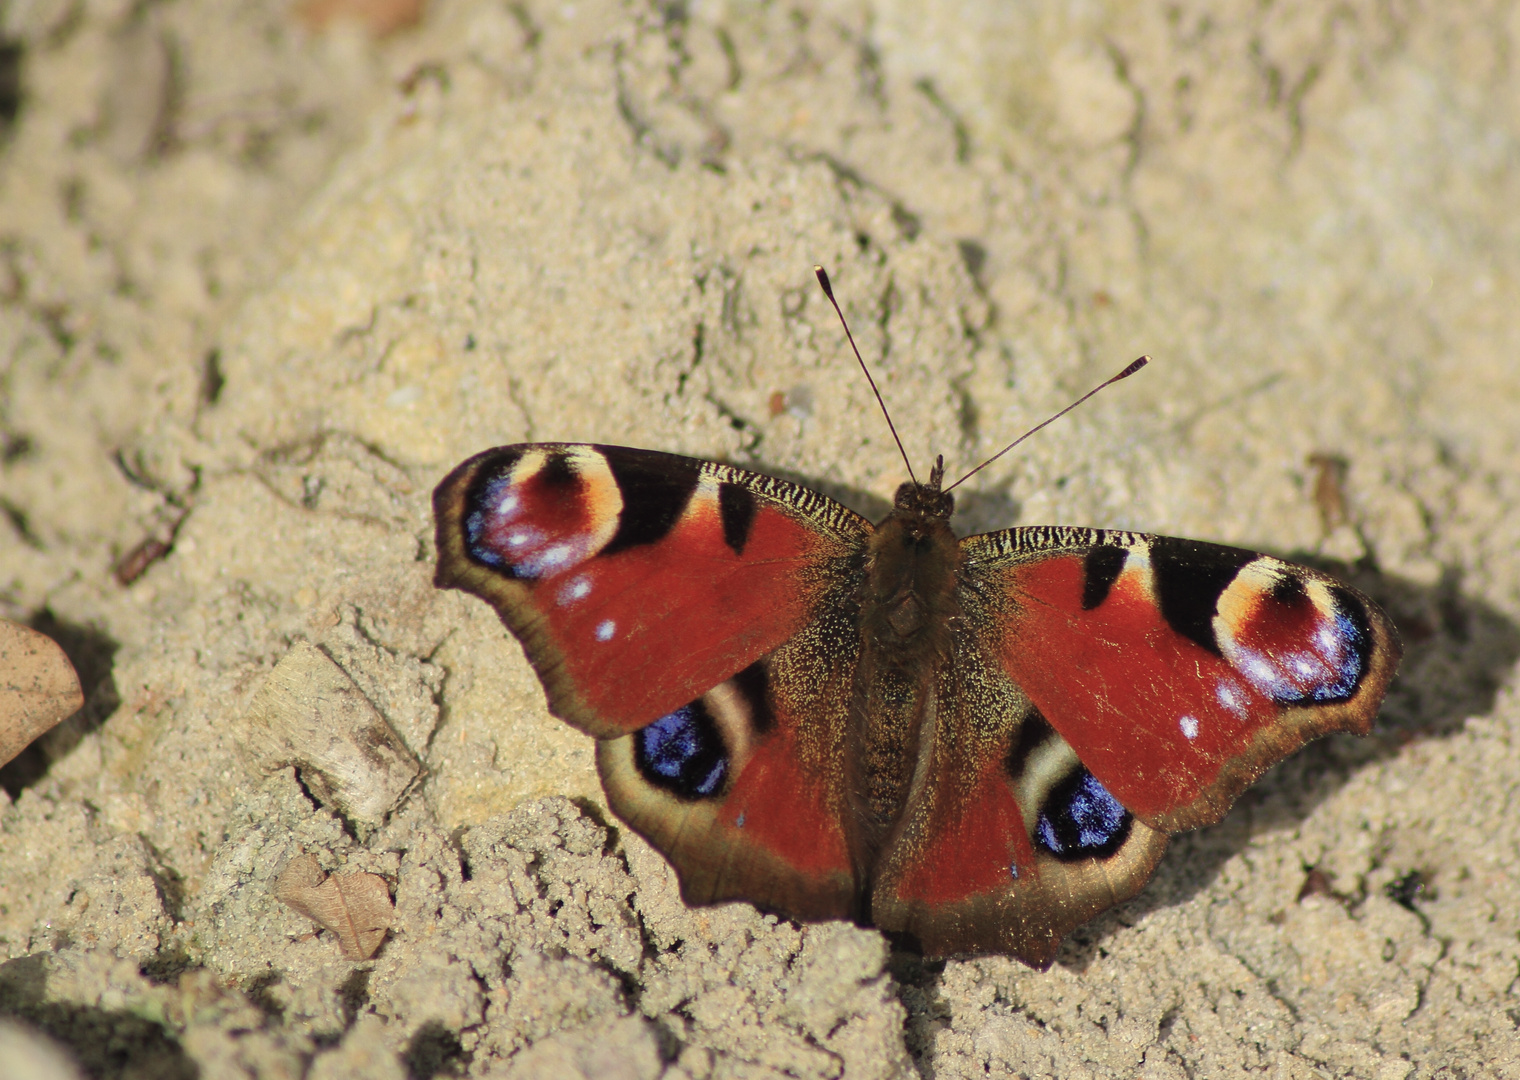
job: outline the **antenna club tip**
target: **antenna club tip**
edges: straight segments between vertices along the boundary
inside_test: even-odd
[[[1115,379],[1122,379],[1134,374],[1146,366],[1150,361],[1150,356],[1141,356],[1127,366]]]
[[[832,300],[833,296],[830,280],[826,271],[821,265],[815,264],[813,268],[816,277],[825,294]]]

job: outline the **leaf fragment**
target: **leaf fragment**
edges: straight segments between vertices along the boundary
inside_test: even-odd
[[[326,875],[315,856],[308,853],[293,859],[280,874],[274,884],[274,895],[280,901],[337,936],[343,956],[350,960],[366,960],[375,955],[392,923],[393,905],[386,880],[378,875],[364,872]]]

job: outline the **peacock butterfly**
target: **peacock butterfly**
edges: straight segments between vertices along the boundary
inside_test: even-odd
[[[1196,541],[1102,529],[1034,525],[958,539],[949,524],[954,504],[938,461],[927,483],[903,483],[890,513],[877,526],[808,487],[720,463],[615,446],[533,442],[487,450],[460,464],[435,490],[439,586],[468,590],[495,607],[542,680],[552,713],[597,739],[597,764],[611,809],[670,860],[691,905],[740,899],[801,920],[844,918],[881,928],[933,955],[1003,951],[1047,967],[1066,933],[1142,889],[1174,832],[1218,822],[1244,787],[1308,740],[1336,730],[1367,734],[1402,652],[1390,620],[1368,597],[1322,573],[1257,553]]]

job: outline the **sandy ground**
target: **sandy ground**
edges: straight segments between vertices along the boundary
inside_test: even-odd
[[[1431,3],[1074,5],[502,3],[435,0],[420,24],[375,41],[357,24],[311,32],[283,3],[12,2],[0,7],[0,611],[63,642],[84,679],[87,707],[0,773],[0,1012],[0,1075],[138,1077],[1366,1077],[1520,1077],[1520,467],[1520,5]],[[723,458],[811,482],[871,516],[882,513],[902,467],[809,273],[825,262],[915,460],[967,465],[1142,352],[1156,363],[979,476],[958,519],[967,532],[1040,521],[1115,526],[1232,542],[1339,568],[1395,614],[1407,657],[1373,737],[1320,742],[1266,776],[1218,827],[1178,838],[1144,894],[1073,935],[1048,973],[997,957],[927,963],[849,925],[796,926],[741,905],[687,911],[662,860],[601,813],[589,742],[552,718],[518,648],[480,602],[432,590],[429,490],[458,459],[492,444],[586,438]],[[382,875],[395,898],[392,932],[373,960],[345,960],[337,938],[273,898],[275,877],[302,852],[332,871]],[[328,789],[302,780],[301,694],[318,714],[394,733],[393,753]]]

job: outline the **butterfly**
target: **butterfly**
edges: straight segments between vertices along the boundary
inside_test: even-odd
[[[930,956],[1000,951],[1045,968],[1069,931],[1142,889],[1175,832],[1214,823],[1262,772],[1309,740],[1336,730],[1367,734],[1402,651],[1391,622],[1370,598],[1318,571],[1229,546],[1107,529],[1032,525],[958,539],[950,524],[954,503],[938,462],[926,483],[904,482],[888,515],[876,525],[810,488],[723,463],[617,446],[532,442],[486,450],[458,465],[434,491],[439,587],[463,589],[492,604],[541,678],[551,712],[597,740],[596,762],[611,810],[672,863],[688,905],[740,900],[800,920],[848,919],[877,927]]]

